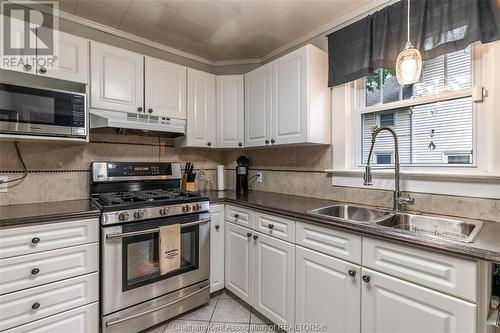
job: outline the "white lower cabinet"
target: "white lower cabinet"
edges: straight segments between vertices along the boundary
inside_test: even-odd
[[[271,320],[275,323],[281,325],[294,324],[294,318],[295,271],[295,245],[280,240],[275,238],[256,233],[253,238],[254,246],[254,308]]]
[[[210,207],[211,219],[210,242],[210,292],[212,293],[224,288],[224,245],[225,241],[224,236],[224,205],[215,205]]]
[[[369,333],[461,333],[472,333],[477,331],[477,308],[475,304],[434,291],[387,275],[363,268],[363,279],[369,278],[368,282],[362,282],[362,333]]]
[[[94,301],[94,303],[81,307],[60,313],[56,315],[19,326],[3,332],[4,333],[99,333],[99,324],[98,303]]]
[[[225,227],[225,287],[244,301],[251,305],[253,304],[254,289],[253,280],[253,275],[254,253],[253,249],[252,230],[226,222]]]
[[[361,293],[360,280],[361,270],[358,266],[330,256],[297,246],[296,251],[296,299],[295,308],[296,318],[295,322],[299,325],[304,325],[303,332],[316,332],[319,330],[312,325],[323,325],[326,332],[347,333],[360,332],[361,302]]]

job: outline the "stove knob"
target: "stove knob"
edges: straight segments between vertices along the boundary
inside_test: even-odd
[[[119,221],[126,221],[128,220],[130,216],[128,212],[120,212],[118,216]]]
[[[167,215],[169,211],[169,208],[165,207],[161,207],[159,211],[160,215]]]
[[[198,204],[193,204],[192,207],[193,212],[194,211],[198,211],[200,209],[200,205]]]
[[[184,205],[182,208],[182,212],[187,213],[191,211],[191,206],[189,205]]]
[[[137,219],[141,219],[143,218],[145,213],[144,214],[144,210],[138,210],[134,212],[134,218]]]

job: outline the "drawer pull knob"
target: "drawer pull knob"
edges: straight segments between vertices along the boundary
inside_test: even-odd
[[[38,310],[40,307],[40,303],[36,302],[37,303],[35,303],[30,307],[34,310]]]
[[[258,238],[258,235],[254,235],[253,238],[255,240],[259,239]]]
[[[369,275],[363,275],[363,276],[362,278],[365,283],[369,283],[371,278],[370,277]]]
[[[269,224],[268,227],[270,230],[274,229],[275,225],[274,227],[274,224]]]
[[[38,244],[40,242],[40,238],[36,237],[32,238],[31,242],[34,244]]]
[[[40,270],[41,269],[35,268],[31,270],[31,274],[34,275],[35,275],[39,274]]]
[[[248,239],[249,238],[253,235],[252,234],[248,232],[247,235]]]
[[[217,225],[215,227],[216,231],[219,231],[220,227],[221,226]]]
[[[349,269],[348,274],[350,277],[355,277],[356,273],[356,271],[354,270],[350,270]]]
[[[235,214],[234,216],[236,220],[237,219],[240,217],[239,214]]]

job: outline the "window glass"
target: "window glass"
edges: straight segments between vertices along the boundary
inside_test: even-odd
[[[392,162],[392,155],[390,154],[382,154],[376,153],[376,164],[391,164]]]
[[[394,126],[394,112],[389,112],[391,113],[384,113],[379,115],[379,125],[380,127],[389,126]]]
[[[426,104],[397,110],[387,113],[387,111],[366,113],[361,115],[362,138],[361,143],[362,163],[366,165],[371,145],[373,129],[388,123],[392,114],[393,129],[398,135],[401,164],[411,165],[416,164],[473,164],[473,103],[471,97],[457,99]],[[394,152],[394,141],[391,134],[387,132],[381,132],[378,136],[373,150],[376,156],[377,152]],[[379,162],[378,157],[374,156],[371,163],[378,164],[387,164]],[[449,152],[461,152],[459,154]],[[383,156],[381,160],[385,161]]]

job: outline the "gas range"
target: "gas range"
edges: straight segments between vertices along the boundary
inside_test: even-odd
[[[184,191],[180,189],[181,170],[180,163],[123,162],[93,162],[92,167],[92,174],[91,195],[94,202],[102,211],[101,223],[104,225],[134,222],[150,219],[194,213],[205,212],[209,210],[208,198],[202,196],[196,192]]]

